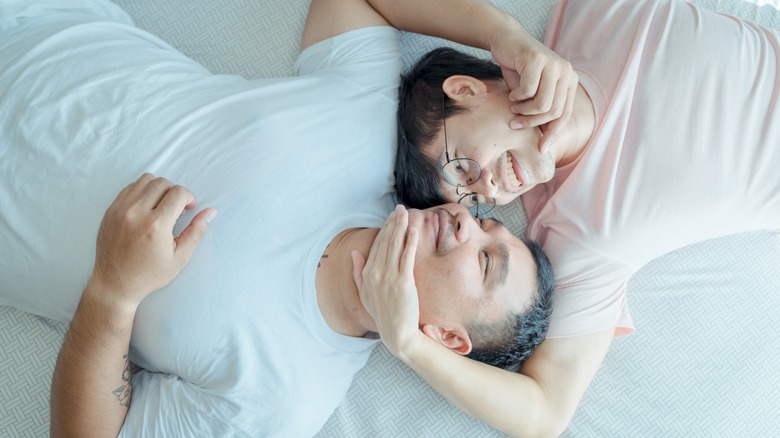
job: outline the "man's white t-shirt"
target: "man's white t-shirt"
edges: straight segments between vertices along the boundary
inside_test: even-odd
[[[0,2],[0,296],[0,303],[59,320],[70,320],[91,272],[96,236],[102,214],[121,189],[147,171],[193,190],[201,207],[216,207],[220,213],[187,266],[170,285],[146,298],[137,311],[131,342],[131,360],[145,369],[134,377],[133,400],[121,436],[310,436],[317,432],[346,393],[355,372],[364,365],[376,340],[342,336],[329,328],[319,311],[313,280],[321,255],[333,237],[351,227],[379,227],[392,208],[397,90],[400,68],[398,31],[387,26],[356,30],[319,43],[302,52],[296,64],[297,77],[250,81],[236,76],[215,75],[155,37],[132,26],[126,14],[108,1]],[[188,213],[181,222],[187,224],[194,213]]]
[[[678,248],[708,239],[747,231],[780,229],[780,119],[778,112],[778,54],[780,43],[777,32],[674,0],[561,0],[554,9],[546,38],[547,45],[572,63],[595,107],[596,127],[589,145],[576,162],[557,170],[554,179],[521,197],[529,219],[528,236],[541,242],[554,267],[557,284],[549,337],[568,337],[614,328],[618,335],[633,331],[626,293],[629,278],[649,261]]]

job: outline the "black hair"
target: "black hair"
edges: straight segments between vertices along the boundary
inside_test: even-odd
[[[421,150],[435,139],[440,129],[443,117],[450,117],[468,110],[459,106],[442,91],[442,83],[452,75],[466,75],[482,80],[502,80],[501,68],[492,62],[474,57],[450,48],[438,48],[427,53],[406,73],[402,75],[399,90],[399,102],[397,122],[398,136],[398,144],[395,170],[396,182],[396,191],[401,202],[409,207],[422,209],[446,203],[439,187],[440,175],[439,163],[425,155]],[[442,110],[442,96],[444,96],[444,110]]]
[[[480,59],[450,48],[438,48],[427,53],[407,72],[401,76],[397,122],[398,144],[395,170],[396,190],[400,201],[408,207],[423,209],[447,203],[440,189],[440,163],[424,154],[423,148],[435,141],[444,119],[469,110],[465,107],[459,106],[442,91],[443,81],[454,75],[467,75],[483,81],[502,80],[502,74],[499,66],[488,60]],[[524,240],[534,259],[537,270],[537,285],[533,305],[523,313],[513,312],[499,322],[489,324],[473,323],[469,330],[473,345],[468,357],[497,367],[508,368],[521,364],[545,338],[552,309],[552,294],[555,287],[551,264],[537,242]]]
[[[476,324],[471,327],[470,334],[472,338],[472,350],[467,357],[501,368],[512,368],[521,365],[524,360],[531,355],[538,345],[545,339],[549,325],[549,318],[552,312],[554,281],[552,266],[538,243],[534,241],[523,240],[531,252],[537,268],[537,285],[533,305],[523,313],[513,313],[496,323],[490,324]]]

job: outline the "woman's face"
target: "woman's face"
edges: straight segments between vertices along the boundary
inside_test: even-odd
[[[461,158],[468,158],[477,162],[482,170],[481,177],[475,182],[467,186],[458,188],[443,180],[439,184],[446,201],[458,202],[464,193],[474,192],[487,197],[495,198],[497,204],[507,204],[536,185],[549,181],[553,176],[555,169],[555,160],[550,152],[539,152],[539,143],[542,133],[539,127],[519,129],[510,128],[509,123],[515,116],[510,109],[510,102],[505,87],[499,87],[469,98],[465,106],[469,110],[450,117],[442,127],[435,141],[426,147],[424,152],[442,165],[446,163],[444,130],[446,125],[447,148],[450,159]]]

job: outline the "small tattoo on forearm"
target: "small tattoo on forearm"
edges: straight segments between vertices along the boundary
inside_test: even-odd
[[[319,262],[318,263],[317,269],[321,267],[321,263],[322,259],[327,259],[328,257],[328,255],[327,254],[323,254],[321,257],[321,261]]]
[[[123,370],[121,378],[124,384],[112,391],[118,402],[119,402],[120,406],[129,407],[132,392],[132,388],[130,382],[131,374],[131,370],[128,355],[124,355],[122,359],[125,359],[125,366]]]

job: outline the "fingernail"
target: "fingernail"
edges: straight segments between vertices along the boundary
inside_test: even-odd
[[[513,129],[522,129],[523,127],[523,126],[520,122],[516,121],[512,121],[509,126]]]
[[[211,223],[211,221],[215,218],[217,214],[217,210],[216,209],[212,209],[207,215],[205,219],[207,223]]]

